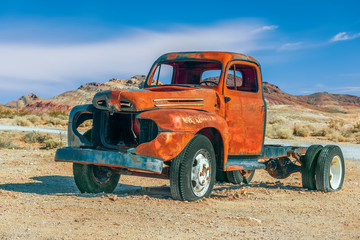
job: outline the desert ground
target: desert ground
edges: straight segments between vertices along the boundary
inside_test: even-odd
[[[257,171],[252,182],[248,185],[216,184],[212,197],[195,202],[173,201],[170,196],[169,181],[165,180],[127,176],[121,176],[119,185],[113,194],[80,194],[74,182],[71,164],[54,162],[55,149],[45,150],[35,147],[28,149],[0,149],[0,239],[7,239],[360,239],[360,162],[346,160],[346,176],[343,188],[340,192],[324,193],[301,188],[301,175],[297,173],[286,179],[279,181],[270,177],[265,171]]]
[[[56,148],[66,145],[66,135],[46,132],[33,132],[5,131],[8,127],[0,131],[0,239],[360,239],[360,161],[346,160],[346,172],[344,185],[342,191],[331,193],[324,193],[302,189],[300,172],[284,180],[273,179],[263,170],[257,171],[250,185],[235,185],[227,183],[217,183],[211,197],[195,202],[174,201],[170,196],[169,181],[165,180],[127,176],[121,176],[119,184],[113,194],[81,194],[74,183],[71,164],[53,162]],[[360,112],[358,108],[345,114],[322,112],[297,107],[269,106],[266,140],[289,144],[307,143],[338,144],[344,149],[351,144],[351,149],[360,149]],[[5,109],[0,116],[0,124],[5,125],[46,128],[66,130],[68,114],[39,114],[25,115]]]

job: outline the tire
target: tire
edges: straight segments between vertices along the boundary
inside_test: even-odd
[[[303,188],[306,188],[310,190],[316,190],[315,171],[318,159],[319,156],[323,148],[321,145],[311,145],[306,152],[303,163],[302,168],[302,182]]]
[[[238,170],[236,171],[228,171],[226,172],[227,178],[228,179],[230,183],[237,184],[246,183],[244,184],[249,184],[251,181],[255,173],[255,170]]]
[[[338,146],[334,145],[327,145],[321,152],[319,156],[316,168],[316,189],[325,192],[332,192],[337,191],[341,189],[344,181],[345,171],[345,165],[343,155],[341,150]]]
[[[216,181],[223,183],[224,182],[229,182],[229,180],[228,180],[226,172],[222,171],[217,169],[216,172]]]
[[[201,198],[210,196],[215,182],[216,168],[216,163],[214,149],[209,139],[202,135],[196,135],[179,155],[179,156],[173,159],[170,168],[170,187],[172,198],[178,200],[189,201],[193,201]]]
[[[73,163],[73,171],[75,182],[77,186],[81,193],[102,193],[100,192],[108,193],[112,193],[116,187],[119,181],[120,174],[114,173],[110,168],[101,166]]]

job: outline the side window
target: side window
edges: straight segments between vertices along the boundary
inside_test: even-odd
[[[222,70],[206,70],[208,71],[204,71],[201,76],[200,84],[207,86],[217,86],[219,82],[221,71]]]
[[[170,84],[172,83],[173,73],[174,69],[173,66],[166,64],[162,64],[158,65],[153,76],[153,79],[151,85],[163,85]]]
[[[243,78],[242,74],[239,70],[235,65],[232,65],[229,70],[227,76],[226,85],[228,89],[235,90],[239,90],[243,83]]]
[[[257,92],[258,90],[257,77],[255,68],[250,66],[238,64],[234,65],[232,65],[229,69],[227,75],[226,85],[228,89],[241,91],[252,92]]]

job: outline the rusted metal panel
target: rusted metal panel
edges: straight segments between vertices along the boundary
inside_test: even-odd
[[[280,145],[265,145],[263,149],[263,152],[261,157],[259,158],[266,159],[284,157],[292,157],[298,160],[299,160],[300,156],[305,154],[308,148],[306,147],[283,146]]]
[[[163,160],[161,159],[143,156],[140,156],[125,152],[106,151],[100,150],[87,149],[71,147],[67,147],[56,150],[55,161],[74,162],[86,164],[93,164],[112,167],[117,167],[133,169],[147,171],[161,174],[163,167]]]
[[[250,61],[255,63],[259,65],[259,62],[255,59],[246,55],[237,53],[225,52],[212,52],[208,51],[210,52],[178,52],[168,53],[163,55],[159,57],[156,61],[157,62],[172,60],[181,60],[202,59],[210,59],[217,60],[221,62],[225,62],[233,60],[241,60]]]
[[[103,110],[107,110],[111,112],[129,111],[138,112],[160,108],[183,108],[196,109],[214,113],[218,104],[217,96],[214,90],[204,88],[202,89],[189,89],[188,87],[186,91],[175,91],[173,87],[172,91],[163,90],[161,91],[155,91],[152,87],[152,91],[148,90],[135,91],[131,90],[104,91],[98,93],[94,96],[93,103],[96,108]],[[198,96],[204,96],[200,102]]]
[[[240,158],[228,158],[225,169],[226,169],[226,171],[244,170],[253,169],[263,169],[265,168],[265,164],[261,163],[259,163],[257,158],[255,157],[244,157]]]
[[[115,168],[114,170],[119,173],[123,175],[127,175],[143,177],[157,178],[164,179],[169,179],[169,167],[164,167],[162,173],[160,174],[156,174],[147,172],[131,171],[127,169],[117,169]]]
[[[136,154],[140,155],[147,156],[164,159],[164,161],[170,160],[176,157],[185,147],[195,134],[196,133],[190,132],[162,132],[152,141],[145,143],[139,145],[136,149]]]
[[[224,95],[230,99],[226,104],[226,118],[229,128],[229,141],[231,144],[229,147],[229,155],[260,155],[261,153],[264,135],[265,117],[265,103],[263,99],[263,95],[261,85],[261,75],[260,70],[256,64],[244,61],[233,61],[228,63],[224,73],[228,74],[230,68],[234,65],[244,66],[253,68],[256,72],[256,77],[257,91],[248,91],[229,89],[226,85],[225,80],[224,81]],[[227,74],[223,79],[228,79]],[[246,79],[242,79],[243,82]]]
[[[227,153],[228,140],[227,138],[228,134],[227,127],[225,120],[219,116],[215,114],[193,110],[181,109],[183,110],[163,109],[158,109],[160,110],[148,111],[139,114],[137,118],[144,119],[151,119],[157,124],[161,132],[157,138],[150,142],[142,144],[137,147],[137,154],[162,158],[166,161],[176,157],[181,152],[196,133],[203,129],[212,128],[217,130],[221,136],[224,144],[224,153]],[[227,158],[227,155],[223,157]]]

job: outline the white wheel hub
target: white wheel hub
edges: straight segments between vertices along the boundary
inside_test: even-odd
[[[329,175],[330,183],[330,187],[335,190],[340,186],[342,178],[342,171],[343,171],[340,157],[337,155],[332,159],[330,167],[330,177]]]
[[[191,172],[191,176],[192,188],[193,191],[196,196],[201,197],[206,193],[209,187],[210,183],[210,173],[211,175],[210,167],[210,163],[205,151],[203,150],[199,150],[195,155]]]

